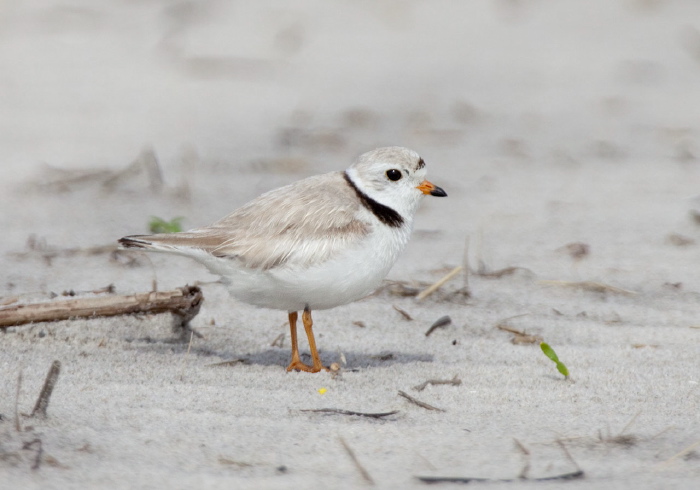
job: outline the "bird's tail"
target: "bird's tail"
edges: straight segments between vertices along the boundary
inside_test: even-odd
[[[168,233],[149,235],[137,235],[127,236],[117,240],[123,249],[138,249],[147,251],[177,253],[188,256],[195,255],[201,252],[205,252],[215,256],[219,256],[218,251],[219,247],[228,240],[226,235],[211,233],[205,233],[196,229],[184,232]]]
[[[178,252],[182,244],[177,242],[181,241],[174,237],[178,234],[158,234],[154,235],[139,235],[127,236],[117,240],[123,249],[139,249],[148,251],[169,252]]]

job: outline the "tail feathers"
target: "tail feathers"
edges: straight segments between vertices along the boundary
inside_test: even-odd
[[[205,234],[194,231],[183,232],[164,234],[127,236],[118,240],[119,244],[125,249],[137,249],[162,252],[181,253],[189,256],[193,250],[199,251],[202,250],[214,254],[219,247],[226,241],[227,237],[223,235]]]
[[[127,249],[140,249],[154,251],[167,251],[171,252],[177,250],[177,243],[170,244],[163,240],[162,240],[160,235],[135,235],[121,238],[118,241],[122,248]]]

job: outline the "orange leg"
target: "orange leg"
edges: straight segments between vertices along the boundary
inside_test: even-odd
[[[304,325],[310,348],[313,364],[313,366],[309,366],[301,361],[299,354],[296,328],[296,324],[298,316],[297,312],[289,312],[289,319],[292,348],[292,356],[291,361],[287,368],[287,372],[295,369],[307,372],[315,373],[324,370],[328,370],[328,368],[324,367],[321,362],[318,354],[312,329],[313,322],[312,321],[310,309],[305,309],[302,315],[302,320]]]
[[[312,372],[318,372],[321,370],[329,370],[328,368],[323,366],[319,357],[312,328],[313,324],[310,308],[306,307],[302,315],[302,319],[305,329],[311,353],[313,365]]]

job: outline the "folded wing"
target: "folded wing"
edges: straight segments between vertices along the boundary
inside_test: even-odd
[[[119,242],[126,247],[187,254],[190,250],[200,250],[217,257],[225,257],[239,261],[243,267],[267,270],[284,264],[305,267],[328,260],[352,243],[359,240],[370,231],[369,224],[357,219],[359,204],[353,191],[342,178],[342,173],[336,172],[305,179],[262,195],[212,225],[180,233],[124,237]]]

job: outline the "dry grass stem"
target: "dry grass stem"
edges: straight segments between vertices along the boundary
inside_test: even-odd
[[[513,439],[517,449],[523,454],[524,458],[524,464],[522,469],[518,477],[520,479],[527,479],[531,467],[530,462],[530,457],[531,455],[528,449],[519,441],[515,438]]]
[[[22,432],[22,428],[21,421],[19,413],[19,398],[21,389],[22,379],[23,375],[21,370],[19,371],[17,382],[14,410],[15,428],[17,432]]]
[[[383,285],[375,291],[372,295],[373,296],[385,291],[393,296],[404,297],[414,297],[418,295],[420,291],[419,288],[405,281],[397,281],[385,280]]]
[[[569,281],[547,280],[542,280],[537,283],[544,285],[564,287],[599,293],[610,293],[628,295],[634,295],[638,294],[637,292],[616,287],[593,281]]]
[[[513,338],[511,340],[512,343],[517,345],[520,344],[538,344],[543,341],[543,337],[536,335],[532,335],[528,334],[524,331],[517,330],[507,326],[503,324],[499,324],[495,326],[500,330],[508,332],[513,334]]]
[[[447,274],[436,282],[431,285],[419,293],[416,297],[417,301],[421,301],[432,294],[445,284],[451,280],[459,274],[464,269],[463,266],[457,266]]]
[[[283,347],[283,345],[285,337],[285,333],[283,332],[282,332],[271,342],[270,346],[275,347]]]
[[[642,412],[641,410],[637,412],[623,428],[620,432],[618,436],[621,436],[631,427]]]
[[[569,461],[574,465],[577,471],[568,475],[577,475],[576,477],[583,477],[584,473],[583,472],[578,464],[571,455],[568,449],[565,445],[560,439],[556,441],[560,447]],[[568,476],[566,478],[570,480],[571,476]],[[581,476],[578,476],[579,472]],[[561,477],[557,478],[561,480]]]
[[[209,364],[205,365],[208,367],[215,367],[230,366],[234,366],[240,363],[247,363],[247,360],[242,358],[238,358],[240,359],[236,359],[225,361]]]
[[[195,331],[191,331],[190,333],[190,337],[187,350],[185,354],[186,355],[182,357],[180,364],[180,371],[179,378],[181,382],[184,378],[184,376],[185,364],[189,357],[189,356],[193,342],[194,335]]]
[[[20,298],[17,296],[13,296],[15,297],[11,297],[0,300],[0,307],[2,306],[6,306],[18,302]]]
[[[158,193],[164,186],[163,176],[160,164],[155,151],[149,147],[144,147],[141,152],[134,161],[123,169],[115,172],[110,172],[107,178],[102,179],[101,185],[106,189],[111,191],[120,185],[143,173],[147,175],[151,191]]]
[[[410,402],[420,407],[430,410],[436,411],[445,412],[445,410],[431,405],[421,401],[409,395],[403,391],[399,390],[398,394],[406,399]]]
[[[365,468],[362,466],[357,457],[352,449],[345,440],[341,437],[338,438],[350,458],[353,462],[365,481],[371,485],[374,485],[375,482]]]
[[[52,364],[33,410],[30,415],[32,417],[38,416],[43,417],[47,417],[47,410],[52,393],[58,379],[60,372],[61,364],[59,360],[54,360]]]
[[[244,468],[253,467],[254,465],[250,463],[238,461],[227,458],[221,456],[218,458],[218,462],[223,465],[226,465],[235,466],[239,468]]]
[[[413,321],[413,319],[411,315],[404,310],[399,307],[395,305],[392,305],[393,309],[400,313],[403,318],[408,321]]]
[[[89,247],[57,248],[51,247],[42,242],[42,245],[31,245],[31,238],[30,240],[29,250],[24,252],[13,252],[8,255],[21,259],[24,259],[33,256],[38,256],[46,260],[50,260],[57,257],[73,257],[78,255],[82,255],[86,256],[113,253],[119,251],[117,244],[112,244]]]
[[[22,447],[22,449],[27,450],[31,449],[34,445],[36,448],[36,452],[35,456],[34,461],[31,467],[32,470],[37,470],[40,468],[43,454],[43,445],[41,439],[37,438],[33,440],[25,443]]]
[[[352,416],[358,416],[372,418],[380,418],[392,415],[399,413],[398,409],[390,412],[372,413],[359,412],[341,409],[329,408],[325,408],[321,409],[303,409],[299,411],[304,412],[324,413],[345,415]]]
[[[532,275],[532,271],[523,267],[511,266],[497,270],[488,272],[486,271],[480,271],[477,275],[484,278],[496,278],[496,279],[515,274],[519,271],[525,272]]]
[[[469,264],[469,246],[470,238],[468,234],[465,239],[462,264],[464,273],[463,274],[463,282],[462,291],[464,291],[464,295],[471,296],[469,285],[469,275],[471,271]]]
[[[677,459],[684,456],[692,451],[696,448],[700,446],[700,440],[694,443],[678,452],[666,460],[654,466],[654,470],[660,470],[664,469]]]

